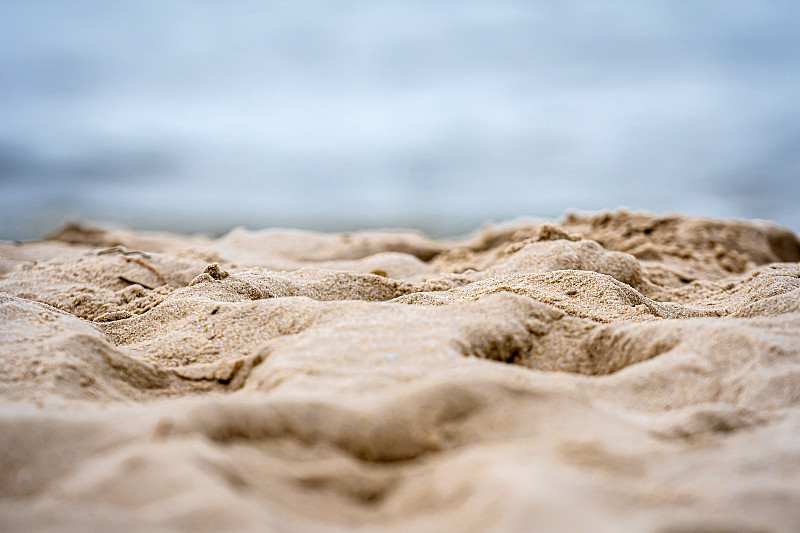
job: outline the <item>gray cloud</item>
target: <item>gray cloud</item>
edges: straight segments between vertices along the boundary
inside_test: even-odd
[[[793,23],[800,18],[800,3],[777,1],[754,3],[706,2],[411,2],[255,2],[201,3],[182,0],[120,4],[80,0],[67,5],[53,1],[5,3],[0,29],[0,214],[1,239],[35,235],[30,228],[68,213],[114,218],[142,226],[165,224],[183,229],[220,230],[226,223],[336,226],[335,220],[374,224],[401,222],[465,228],[487,218],[533,214],[555,215],[570,207],[597,209],[625,204],[633,208],[703,212],[710,215],[774,218],[799,230],[795,146],[799,116],[795,102],[800,89],[800,41]]]

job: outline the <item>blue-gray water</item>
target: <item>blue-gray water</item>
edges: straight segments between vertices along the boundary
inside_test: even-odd
[[[233,226],[296,226],[326,229],[405,225],[444,235],[465,231],[485,221],[525,215],[555,216],[567,209],[631,208],[729,217],[768,218],[800,230],[800,2],[599,1],[342,1],[338,2],[186,1],[137,2],[2,0],[0,23],[0,239],[37,238],[72,216],[118,221],[142,228],[221,232]]]

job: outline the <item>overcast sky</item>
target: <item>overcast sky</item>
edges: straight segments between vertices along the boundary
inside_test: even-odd
[[[800,37],[800,2],[673,2],[639,1],[346,2],[181,1],[133,2],[0,1],[0,239],[37,238],[71,217],[113,220],[142,228],[220,232],[240,224],[255,228],[269,225],[337,229],[397,225],[416,226],[438,235],[465,231],[483,222],[525,215],[557,216],[567,209],[632,208],[730,217],[769,218],[800,231]]]

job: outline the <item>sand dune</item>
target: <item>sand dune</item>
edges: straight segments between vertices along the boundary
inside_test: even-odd
[[[469,531],[800,532],[800,240],[791,232],[772,224],[621,212],[566,216],[559,225],[527,222],[486,228],[462,240],[437,241],[412,232],[362,232],[346,234],[236,230],[219,239],[70,225],[38,243],[0,243],[0,529],[7,531]]]

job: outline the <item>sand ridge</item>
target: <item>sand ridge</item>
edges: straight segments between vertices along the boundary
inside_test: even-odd
[[[749,531],[794,532],[800,528],[800,240],[792,232],[764,221],[733,221],[622,212],[567,216],[559,223],[520,222],[487,227],[466,238],[441,242],[407,230],[326,234],[288,230],[234,231],[220,238],[151,233],[109,227],[69,225],[42,242],[0,244],[0,526],[13,531],[219,531]]]

